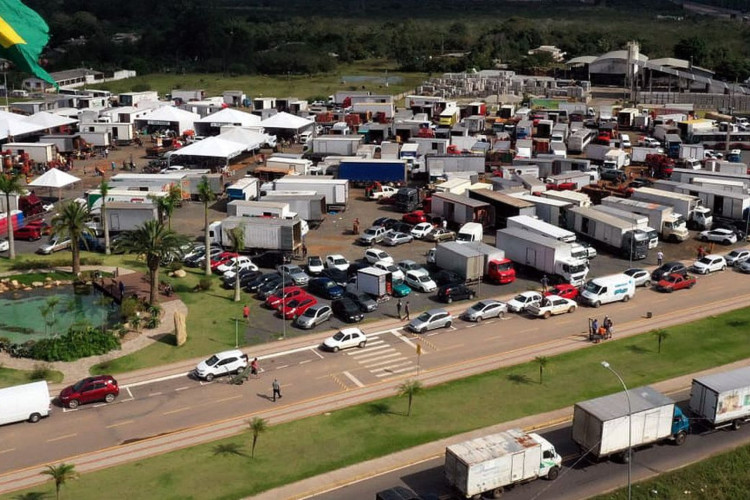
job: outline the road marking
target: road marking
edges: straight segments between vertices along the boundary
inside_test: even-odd
[[[281,366],[277,366],[274,368],[278,370],[281,369],[286,368],[290,365],[279,365]]]
[[[361,388],[362,388],[366,386],[349,372],[344,370],[343,374],[356,385]]]
[[[182,387],[176,388],[175,391],[180,391],[185,390],[190,388],[190,386],[184,386]]]
[[[8,453],[16,450],[16,448],[9,448],[11,449],[0,450],[0,454]]]
[[[377,368],[370,370],[373,373],[381,371],[392,372],[393,369],[401,367],[412,364],[412,361],[404,359],[403,361],[399,362],[383,367]],[[399,361],[398,359],[393,361]]]
[[[134,420],[127,420],[125,421],[124,421],[106,426],[106,428],[112,428],[124,425],[126,425],[134,423]]]
[[[398,338],[408,345],[409,345],[415,349],[416,349],[416,345],[412,342],[406,337],[403,334],[399,333],[397,329],[393,329],[395,330],[391,330],[391,333]]]
[[[400,359],[406,359],[399,353],[393,353],[374,360],[368,360],[371,361],[378,361],[376,362],[364,362],[368,364],[363,364],[364,368],[369,368],[384,364],[391,363],[396,360],[392,359],[395,357],[397,357]],[[384,359],[386,358],[391,358],[391,359]]]
[[[348,356],[352,356],[357,357],[368,355],[374,353],[375,355],[379,351],[383,350],[394,349],[391,345],[387,344],[382,345],[378,346],[370,348],[371,347],[367,347],[363,350],[358,350],[350,351],[346,353]]]
[[[469,329],[474,328],[480,325],[478,323],[474,323],[474,324],[469,325],[464,328]]]
[[[162,413],[163,415],[167,415],[181,412],[186,411],[190,409],[190,407],[185,407]]]
[[[74,434],[70,434],[61,436],[54,438],[48,439],[47,442],[52,442],[70,438],[78,436],[77,435],[77,433],[72,433]]]
[[[339,378],[334,374],[330,374],[326,377],[328,378],[332,378],[334,381],[336,383],[345,390],[349,390],[349,387]]]
[[[393,367],[384,368],[382,373],[376,373],[375,376],[379,378],[385,377],[405,371],[415,369],[411,362],[406,362],[408,363],[404,363],[397,365],[393,365]],[[406,367],[399,370],[398,368],[406,366],[407,365],[412,365]]]
[[[222,402],[231,400],[236,399],[242,398],[242,396],[240,395],[236,395],[238,396],[235,396],[219,399],[214,402]]]
[[[352,358],[358,361],[366,361],[367,358],[373,358],[384,354],[391,351],[398,352],[395,348],[388,346],[388,349],[380,350],[373,352],[369,352],[357,353],[360,354]]]
[[[300,362],[299,361],[299,365],[308,363],[312,361],[312,360],[307,359],[309,360],[304,360]]]
[[[156,392],[148,394],[148,397],[158,396],[164,394],[161,392]]]
[[[323,355],[318,352],[317,347],[312,347],[308,349],[322,359],[326,359],[325,358]]]

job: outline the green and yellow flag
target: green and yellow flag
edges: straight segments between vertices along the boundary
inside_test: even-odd
[[[49,27],[39,14],[25,5],[19,0],[0,0],[0,57],[7,59],[15,63],[18,69],[30,72],[37,77],[57,87],[58,86],[52,77],[39,65],[38,60],[43,49],[49,39]]]

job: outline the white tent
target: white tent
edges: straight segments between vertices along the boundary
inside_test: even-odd
[[[302,129],[312,126],[315,122],[284,112],[280,112],[260,122],[260,124],[268,129],[280,129],[289,131],[293,133],[297,133]]]
[[[196,123],[216,124],[212,127],[220,128],[220,126],[227,125],[243,126],[258,125],[261,121],[260,117],[249,113],[230,108],[225,108],[196,121]]]
[[[58,202],[61,198],[61,189],[66,186],[68,186],[80,181],[81,179],[55,168],[51,168],[51,169],[27,185],[37,187],[58,188]]]
[[[210,137],[166,154],[170,165],[181,165],[191,167],[217,169],[223,169],[229,165],[229,161],[247,150],[248,146],[240,143],[222,139],[218,137]]]
[[[28,122],[25,116],[0,110],[0,139],[11,138],[15,140],[22,136],[45,130],[45,127],[32,123]]]
[[[134,120],[137,129],[147,128],[154,129],[169,129],[174,131],[181,135],[186,131],[194,129],[194,123],[200,119],[200,115],[170,106],[162,106],[143,116]]]
[[[253,150],[258,149],[268,142],[270,138],[267,134],[265,134],[237,127],[226,131],[216,137],[220,139],[238,143],[245,145],[247,150]]]
[[[50,129],[73,124],[78,122],[78,120],[42,111],[25,118],[27,122],[37,125],[42,126],[46,129]]]

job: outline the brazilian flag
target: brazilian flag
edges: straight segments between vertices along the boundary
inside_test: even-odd
[[[52,77],[39,65],[38,60],[43,49],[49,39],[49,30],[48,26],[41,16],[18,0],[0,0],[0,57],[10,60],[20,69],[31,73],[37,77],[57,87],[58,86]]]

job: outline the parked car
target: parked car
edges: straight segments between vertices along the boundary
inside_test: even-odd
[[[346,272],[346,274],[349,278],[356,277],[358,271],[367,267],[371,267],[371,263],[364,261],[352,261],[350,265]],[[333,269],[328,270],[332,271]],[[337,271],[339,270],[334,270]]]
[[[394,261],[393,257],[383,250],[375,248],[370,248],[365,251],[364,258],[368,263],[373,264],[376,262],[381,261],[393,263]]]
[[[367,245],[372,245],[381,242],[384,238],[386,234],[387,230],[384,226],[372,226],[364,231],[363,233],[357,240],[360,244]]]
[[[713,229],[700,232],[699,237],[702,241],[720,242],[725,245],[735,244],[738,241],[736,233],[730,229],[720,228],[718,229]]]
[[[417,239],[424,239],[428,235],[435,229],[433,225],[427,222],[423,222],[415,225],[412,229],[410,234]]]
[[[342,255],[336,254],[326,256],[325,267],[328,268],[334,268],[338,269],[342,271],[346,271],[349,266],[349,261]]]
[[[10,247],[8,240],[3,238],[0,238],[0,252],[2,252],[9,251]]]
[[[220,253],[211,259],[210,267],[213,272],[218,272],[217,268],[222,265],[226,263],[231,259],[240,255],[238,253],[225,251]]]
[[[402,216],[402,221],[413,225],[416,224],[427,222],[428,218],[426,213],[422,210],[417,210],[407,213]]]
[[[324,267],[322,258],[319,256],[309,256],[307,260],[307,270],[310,275],[318,275],[323,271]]]
[[[639,268],[631,268],[624,271],[623,273],[629,276],[634,279],[635,285],[637,287],[641,286],[645,287],[649,287],[651,284],[651,274],[648,270]]]
[[[344,297],[345,297],[351,300],[358,305],[362,312],[370,312],[375,311],[378,307],[378,303],[369,295],[365,293],[354,290],[348,290],[344,293]]]
[[[532,304],[526,307],[525,312],[532,316],[539,317],[546,319],[553,315],[556,315],[566,313],[573,313],[577,308],[577,304],[575,301],[555,295],[550,295],[543,298],[541,302],[536,304]]]
[[[263,274],[259,271],[255,271],[251,269],[244,269],[239,271],[240,288],[244,288],[250,283],[257,278]],[[235,275],[228,278],[226,277],[223,278],[223,287],[226,289],[232,289],[235,287],[236,279]]]
[[[310,307],[296,318],[295,323],[297,326],[303,329],[310,329],[328,320],[332,317],[332,310],[330,306],[325,304],[318,304]]]
[[[707,274],[718,271],[724,271],[727,267],[727,262],[723,256],[715,254],[709,254],[694,262],[692,266],[693,271],[699,274]]]
[[[554,295],[573,300],[580,294],[579,290],[576,286],[569,284],[557,284],[553,286],[546,292],[544,294],[545,297]]]
[[[422,313],[416,318],[410,321],[410,322],[407,326],[408,329],[416,333],[421,333],[438,328],[449,328],[452,324],[452,315],[444,309],[432,309]]]
[[[669,262],[663,264],[654,270],[651,274],[651,282],[657,282],[661,280],[665,277],[671,274],[677,273],[678,274],[687,274],[687,268],[682,262],[675,261]]]
[[[391,232],[394,230],[390,230],[383,239],[383,244],[390,246],[395,246],[399,245],[413,242],[414,237],[410,234],[403,232]]]
[[[396,266],[392,263],[379,261],[375,263],[374,262],[373,267],[383,270],[388,271],[392,273],[392,281],[403,281],[405,276],[403,272]]]
[[[414,226],[405,222],[398,222],[392,226],[387,230],[393,233],[405,233],[410,235],[411,231],[412,231]]]
[[[745,248],[741,249],[735,249],[724,256],[728,266],[735,266],[750,259],[750,249]]]
[[[227,277],[233,276],[237,268],[242,269],[247,269],[258,270],[258,268],[248,256],[239,256],[228,259],[216,267],[216,271],[221,274],[226,275],[227,273],[231,273]]]
[[[315,306],[318,302],[316,298],[306,293],[305,294],[294,298],[281,304],[281,306],[277,308],[277,315],[286,319],[293,319],[304,313],[308,308]]]
[[[426,270],[415,270],[406,272],[404,282],[415,290],[427,293],[434,292],[437,288],[437,284],[432,279]]]
[[[452,284],[443,286],[438,290],[437,299],[443,302],[450,303],[456,300],[473,299],[476,295],[475,291],[464,284]]]
[[[377,219],[373,222],[372,226],[381,226],[387,229],[390,229],[393,225],[398,223],[399,221],[395,219],[388,217],[382,217]]]
[[[36,252],[40,254],[47,255],[59,251],[70,248],[71,244],[71,240],[66,237],[59,237],[53,235],[48,242],[40,247]]]
[[[266,307],[273,309],[277,309],[280,304],[288,299],[294,298],[306,294],[305,290],[297,286],[291,286],[283,289],[283,294],[281,290],[276,293],[272,294],[266,298],[265,303]]]
[[[60,403],[65,407],[73,409],[77,408],[81,404],[103,401],[111,404],[119,394],[119,387],[117,381],[110,375],[100,375],[82,379],[75,384],[67,387],[62,390],[58,398]]]
[[[425,270],[423,266],[419,264],[412,260],[403,260],[397,263],[397,267],[405,273],[409,271],[420,271]]]
[[[289,262],[289,257],[286,253],[277,251],[267,251],[262,253],[253,255],[252,258],[253,262],[258,266],[262,268],[275,269],[279,265]]]
[[[331,299],[335,299],[340,297],[344,294],[344,289],[330,278],[326,278],[316,278],[311,280],[308,285],[308,291],[324,298]]]
[[[321,273],[320,277],[324,277],[328,278],[332,280],[341,286],[345,286],[347,284],[349,277],[348,271],[343,271],[339,269],[335,268],[328,268]]]
[[[341,330],[332,336],[324,340],[322,347],[333,352],[338,352],[339,350],[353,347],[364,348],[367,342],[367,338],[363,332],[358,328],[346,328]]]
[[[412,290],[409,286],[404,283],[406,282],[396,280],[392,282],[392,293],[391,291],[392,296],[397,298],[402,297],[408,296]]]
[[[470,307],[463,313],[461,317],[466,320],[475,322],[479,322],[483,320],[503,316],[507,311],[507,306],[505,303],[492,299],[485,299],[476,303]]]
[[[257,292],[260,287],[270,281],[279,280],[281,279],[281,276],[274,272],[269,273],[265,273],[258,276],[254,279],[249,282],[244,288],[246,292],[253,293]]]
[[[215,377],[220,376],[237,373],[248,366],[248,355],[236,349],[220,352],[199,363],[193,373],[198,378],[211,382]]]
[[[747,261],[742,262],[735,266],[735,267],[739,272],[746,273],[750,273],[750,260],[745,260]]]
[[[32,226],[25,226],[20,228],[14,229],[13,234],[15,240],[19,240],[34,241],[42,239],[42,233],[40,228]]]
[[[333,301],[331,305],[334,314],[341,319],[347,322],[351,322],[352,323],[361,321],[364,317],[359,305],[352,300],[346,297],[342,297]]]
[[[462,276],[452,271],[446,270],[441,270],[434,274],[434,280],[438,286],[442,286],[452,284],[457,284],[465,282],[465,278]]]
[[[290,276],[292,280],[296,285],[301,286],[305,286],[309,282],[310,276],[302,270],[299,266],[291,264],[283,264],[277,267],[277,271],[281,274]]]
[[[205,250],[197,254],[192,254],[192,256],[185,258],[184,263],[189,267],[200,267],[205,265],[206,254]],[[220,247],[215,247],[213,246],[209,249],[208,256],[209,259],[214,260],[219,254],[223,253],[223,249]]]
[[[448,241],[452,241],[456,239],[456,233],[447,229],[441,228],[436,228],[425,236],[424,238],[426,241],[437,242]]]
[[[285,276],[275,280],[273,280],[261,286],[257,291],[257,295],[259,299],[264,300],[269,296],[278,292],[283,289],[294,286],[293,282],[289,276]]]
[[[507,303],[508,309],[512,312],[521,312],[525,311],[527,307],[541,303],[542,297],[540,293],[532,291],[525,291],[517,295]]]
[[[669,293],[684,288],[689,289],[693,287],[697,281],[695,277],[688,275],[675,273],[667,276],[660,280],[655,286],[656,290]]]

